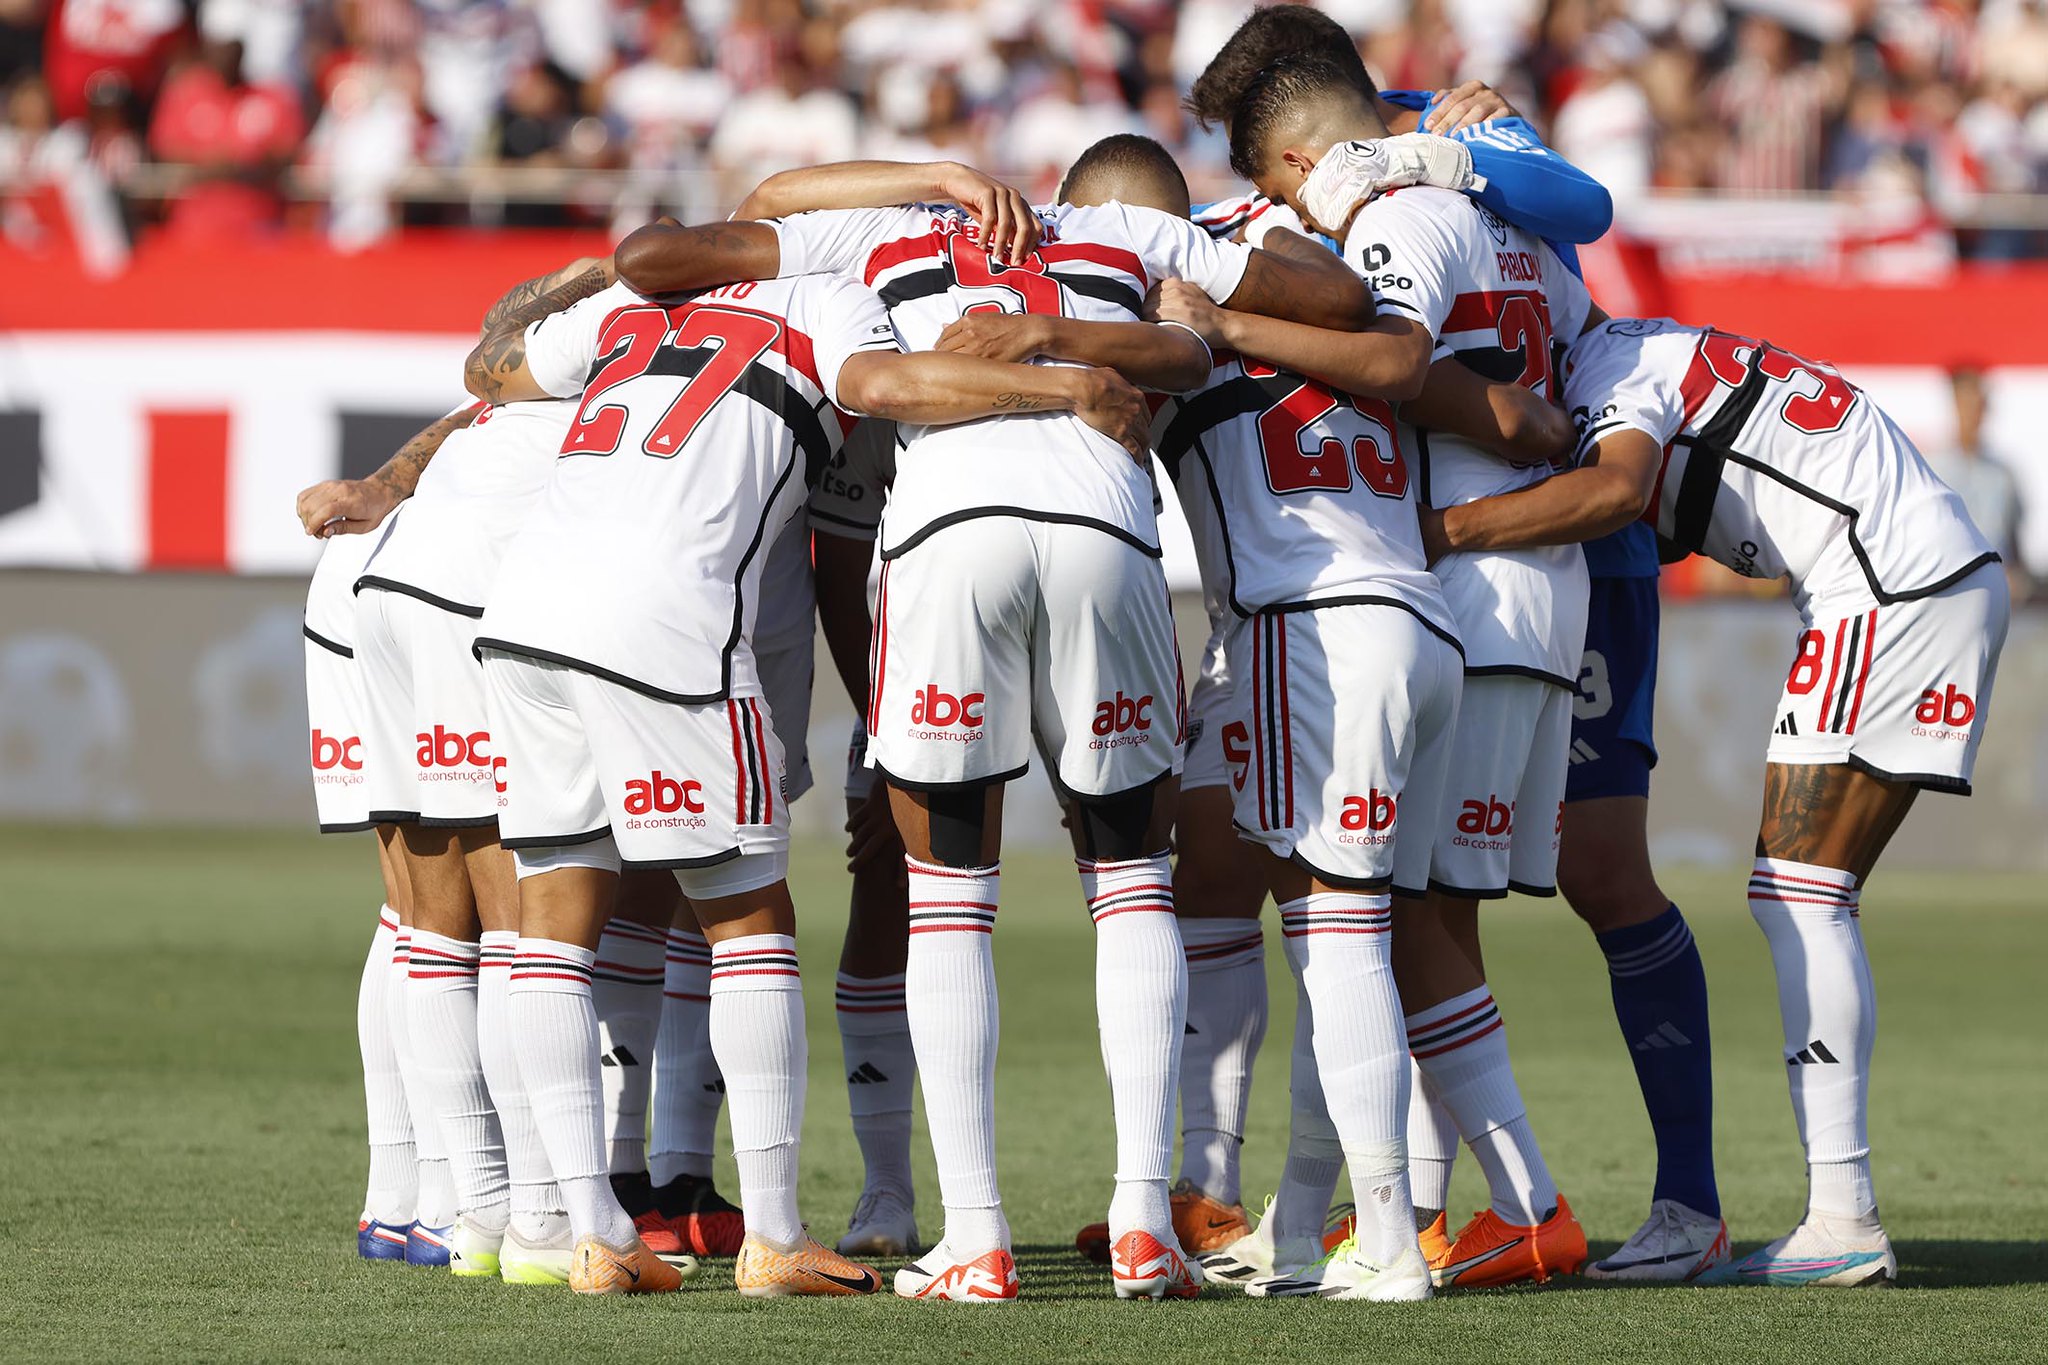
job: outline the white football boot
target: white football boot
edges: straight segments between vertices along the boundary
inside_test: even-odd
[[[864,1191],[857,1204],[847,1232],[835,1245],[841,1255],[893,1258],[906,1257],[914,1253],[919,1243],[913,1204],[909,1198],[893,1189],[884,1188]]]
[[[1323,1259],[1290,1275],[1278,1275],[1254,1279],[1245,1286],[1247,1296],[1266,1298],[1309,1297],[1344,1301],[1409,1302],[1428,1300],[1432,1295],[1431,1273],[1418,1248],[1409,1244],[1388,1266],[1375,1265],[1364,1257],[1355,1238],[1350,1238]]]
[[[1646,1221],[1615,1253],[1586,1267],[1584,1272],[1588,1279],[1633,1282],[1689,1282],[1727,1263],[1732,1256],[1725,1221],[1672,1200],[1654,1200]]]
[[[1273,1201],[1269,1199],[1253,1230],[1220,1250],[1201,1256],[1199,1262],[1206,1280],[1215,1284],[1240,1288],[1258,1278],[1288,1275],[1314,1263],[1324,1255],[1323,1247],[1315,1237],[1289,1238],[1284,1245],[1276,1244],[1272,1213]]]

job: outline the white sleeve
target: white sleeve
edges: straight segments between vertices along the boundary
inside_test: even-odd
[[[844,274],[862,280],[868,257],[882,243],[913,234],[929,214],[903,208],[811,211],[769,221],[780,241],[780,274],[784,277],[816,273]]]
[[[843,276],[831,275],[798,282],[811,293],[810,331],[820,384],[829,400],[849,412],[838,396],[840,370],[850,355],[871,350],[895,354],[902,350],[886,309],[874,291]]]
[[[1621,429],[1641,430],[1661,447],[1669,445],[1685,423],[1685,405],[1674,376],[1663,374],[1654,362],[1655,350],[1644,345],[1644,335],[1625,330],[1649,325],[1635,319],[1617,319],[1595,330],[1571,348],[1563,401],[1579,432],[1575,459],[1582,459],[1599,440]]]
[[[1440,338],[1454,299],[1460,252],[1446,216],[1427,206],[1426,191],[1384,195],[1361,210],[1344,245],[1344,258],[1374,292],[1377,307],[1421,323],[1433,338]]]
[[[623,283],[616,283],[606,289],[529,325],[525,332],[526,360],[529,373],[543,390],[556,398],[570,398],[581,394],[597,354],[604,323],[616,309],[643,301],[641,296]]]
[[[1539,242],[1539,251],[1543,266],[1543,278],[1550,282],[1546,290],[1554,337],[1568,346],[1574,343],[1584,329],[1592,308],[1590,294],[1582,279],[1564,265],[1547,242]]]
[[[1193,223],[1156,210],[1119,204],[1127,233],[1153,281],[1170,277],[1184,280],[1201,289],[1219,304],[1226,300],[1238,289],[1251,259],[1251,247],[1215,238]]]

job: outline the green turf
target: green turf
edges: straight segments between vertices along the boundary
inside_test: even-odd
[[[0,1284],[0,1354],[12,1358],[562,1358],[833,1361],[903,1359],[1211,1361],[1370,1354],[1447,1360],[2048,1358],[2048,1192],[2039,1137],[2048,1127],[2037,1009],[2048,945],[2037,884],[2023,878],[1882,876],[1864,905],[1884,1006],[1875,1125],[1878,1185],[1909,1288],[1891,1292],[1564,1289],[1465,1294],[1414,1307],[1254,1302],[1221,1293],[1194,1305],[1113,1304],[1103,1274],[1064,1250],[1074,1228],[1103,1209],[1111,1160],[1107,1097],[1094,1038],[1088,929],[1063,858],[1012,855],[997,951],[1007,1005],[1000,1083],[1001,1159],[1026,1300],[1006,1311],[861,1301],[743,1304],[716,1262],[683,1294],[661,1301],[595,1302],[356,1261],[351,1228],[362,1186],[361,1107],[352,1024],[357,972],[378,897],[368,846],[348,839],[0,830],[0,1244],[12,1268]],[[1560,906],[1515,900],[1489,914],[1489,956],[1538,1134],[1596,1245],[1613,1246],[1641,1217],[1651,1171],[1648,1135],[1594,945]],[[1722,1182],[1738,1244],[1755,1244],[1794,1222],[1803,1197],[1764,946],[1743,910],[1739,871],[1672,878],[1698,934],[1714,993]],[[842,887],[830,849],[806,847],[796,861],[814,1035],[803,1205],[821,1230],[837,1231],[858,1185],[829,1003]],[[1277,1008],[1257,1087],[1247,1155],[1248,1193],[1271,1188],[1285,1136],[1285,1059],[1293,1009]],[[936,1231],[936,1201],[921,1133],[919,1173],[928,1233]],[[1461,1209],[1481,1201],[1467,1161],[1454,1196]],[[1292,1000],[1274,952],[1275,1001]]]

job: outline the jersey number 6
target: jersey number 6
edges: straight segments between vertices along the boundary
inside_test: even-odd
[[[682,381],[681,389],[641,443],[642,454],[670,459],[684,446],[713,406],[782,335],[782,323],[763,314],[689,303],[669,310],[654,305],[623,309],[608,319],[598,345],[599,360],[561,454],[609,456],[617,452],[626,425],[627,407],[609,391],[631,380],[656,377]]]

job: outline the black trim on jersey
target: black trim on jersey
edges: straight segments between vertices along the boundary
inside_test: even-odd
[[[1522,676],[1545,682],[1571,692],[1577,692],[1577,683],[1575,679],[1570,679],[1525,665],[1509,664],[1469,666],[1464,669],[1465,677]]]
[[[1842,761],[1849,766],[1872,776],[1893,782],[1909,784],[1919,788],[1939,793],[1967,796],[1972,795],[1972,785],[1967,780],[1947,775],[1918,773],[1896,773],[1878,768],[1853,753]]]
[[[1273,604],[1260,610],[1275,613],[1291,613],[1317,610],[1321,608],[1360,605],[1396,607],[1414,616],[1427,630],[1450,646],[1463,660],[1464,650],[1461,642],[1457,637],[1426,617],[1412,604],[1400,599],[1372,594],[1353,594],[1342,596]]]
[[[1551,898],[1557,895],[1557,888],[1554,884],[1540,887],[1510,879],[1507,884],[1510,890],[1523,895],[1540,898]]]
[[[1394,885],[1389,889],[1392,896],[1404,899],[1415,900],[1425,899],[1429,893],[1427,889],[1410,888]]]
[[[1127,311],[1135,321],[1142,315],[1143,296],[1139,291],[1119,282],[1100,276],[1054,270],[1047,270],[1046,275],[1073,292]]]
[[[1342,890],[1378,894],[1394,894],[1391,874],[1371,879],[1360,879],[1341,876],[1320,868],[1310,862],[1297,850],[1289,854],[1287,861],[1305,871],[1322,883]]]
[[[1396,298],[1375,295],[1375,304],[1382,307],[1393,307],[1413,315],[1418,318],[1422,317],[1421,310],[1409,302]]]
[[[1732,444],[1760,402],[1767,380],[1761,360],[1770,343],[1759,342],[1759,352],[1738,386],[1694,436],[1674,442],[1686,445],[1690,452],[1674,504],[1672,540],[1689,551],[1700,552],[1711,523],[1714,506],[1722,483],[1726,462],[1733,453]]]
[[[1133,786],[1114,792],[1097,795],[1081,793],[1067,786],[1060,778],[1055,755],[1048,755],[1041,750],[1040,757],[1046,760],[1046,776],[1058,803],[1063,806],[1097,804],[1133,796],[1154,788],[1172,774],[1171,766],[1154,777]]]
[[[928,522],[907,539],[893,547],[881,551],[880,558],[885,561],[897,558],[915,548],[940,530],[975,519],[1000,516],[1045,523],[1081,526],[1100,531],[1128,544],[1155,560],[1163,557],[1159,546],[1147,544],[1130,531],[1096,519],[1075,514],[1047,512],[1012,506],[981,506],[950,513]]]
[[[878,528],[878,523],[872,522],[858,521],[828,513],[813,507],[806,509],[811,520],[828,522],[874,533]]]
[[[764,804],[765,780],[759,750],[763,743],[754,707],[741,703],[730,707],[737,721],[748,803],[746,824],[759,825],[765,822]]]
[[[671,692],[595,664],[574,657],[491,637],[477,637],[471,651],[481,662],[486,649],[507,656],[566,667],[624,688],[663,703],[686,705],[707,705],[730,699],[728,679],[727,689],[716,693],[696,695]]]
[[[952,287],[951,272],[945,264],[941,263],[927,268],[898,275],[876,290],[886,310],[893,311],[906,302],[942,294]]]
[[[1433,506],[1431,495],[1431,463],[1427,428],[1418,425],[1410,427],[1416,437],[1417,460],[1416,468],[1418,505]]]
[[[988,777],[955,782],[921,782],[902,778],[890,772],[878,763],[872,766],[888,785],[911,791],[938,792],[960,792],[986,788],[990,786],[1005,784],[1029,773],[1030,765],[1028,761],[1015,769]]]
[[[367,813],[367,817],[372,824],[414,824],[420,821],[420,813],[416,810],[405,811],[373,809]]]
[[[499,817],[495,814],[490,816],[461,818],[449,817],[427,817],[423,815],[415,822],[423,827],[438,828],[479,828],[497,825]]]
[[[1525,356],[1518,352],[1510,352],[1497,346],[1481,346],[1455,350],[1456,359],[1485,378],[1500,383],[1514,383],[1521,375],[1527,362]]]
[[[380,590],[407,596],[447,612],[473,619],[480,619],[484,614],[484,608],[455,602],[409,584],[379,576],[366,574],[355,581],[352,591],[358,595],[366,589]]]
[[[338,834],[368,831],[376,827],[377,821],[365,819],[360,821],[335,823],[322,823],[318,825],[318,832],[322,834]]]
[[[350,659],[355,658],[353,649],[324,637],[302,622],[302,634],[309,641],[343,658]]]
[[[893,311],[903,303],[944,294],[959,284],[949,259],[934,265],[899,275],[877,290],[886,309]],[[1043,275],[1076,294],[1095,299],[1125,311],[1135,320],[1142,315],[1143,295],[1132,287],[1103,277],[1070,271],[1046,270]]]
[[[735,846],[718,853],[696,858],[688,858],[649,860],[621,859],[625,868],[674,870],[709,867],[732,861],[744,855],[744,850]]]
[[[1172,476],[1178,479],[1178,464],[1188,449],[1213,428],[1241,416],[1265,412],[1302,386],[1303,380],[1297,376],[1254,377],[1247,375],[1225,381],[1181,402],[1180,407],[1154,448]]]
[[[512,838],[500,838],[500,847],[509,850],[577,846],[594,842],[611,834],[611,827],[609,823],[596,829],[573,835]]]
[[[1432,877],[1429,881],[1429,893],[1462,899],[1487,900],[1505,898],[1509,893],[1506,887],[1485,890],[1455,887]]]

